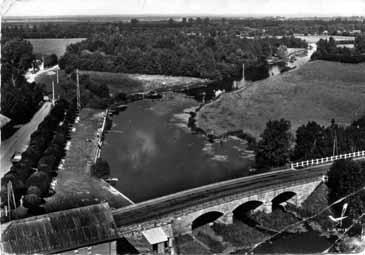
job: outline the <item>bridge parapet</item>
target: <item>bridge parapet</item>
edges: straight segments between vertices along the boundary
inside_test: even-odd
[[[267,214],[271,212],[272,199],[282,193],[289,191],[294,191],[297,195],[293,203],[299,206],[321,181],[319,177],[313,177],[304,179],[282,183],[279,181],[269,185],[264,185],[260,188],[250,190],[242,191],[220,197],[215,197],[210,200],[192,205],[185,205],[178,206],[175,210],[148,218],[134,222],[130,222],[120,223],[116,220],[119,229],[119,233],[124,236],[134,236],[144,230],[161,226],[172,225],[177,233],[182,233],[190,231],[193,220],[201,215],[210,211],[215,211],[223,213],[222,220],[226,222],[232,222],[232,215],[233,210],[243,203],[254,200],[263,202],[263,206],[259,210],[265,211]],[[124,217],[123,212],[116,210],[114,214],[118,214],[118,218],[128,217],[128,214],[133,213],[134,207],[138,205],[131,205]],[[166,208],[169,208],[170,204],[166,204]]]
[[[308,167],[318,165],[322,165],[330,163],[340,159],[351,159],[349,158],[356,159],[365,158],[365,151],[357,151],[359,152],[355,152],[344,154],[336,155],[328,157],[313,159],[299,162],[293,163],[291,163],[291,168],[294,169],[300,167]]]

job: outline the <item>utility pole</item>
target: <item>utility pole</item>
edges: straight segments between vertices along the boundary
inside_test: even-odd
[[[56,76],[57,84],[59,84],[59,75],[58,71],[59,71],[57,68],[56,72]]]
[[[334,157],[337,153],[337,137],[336,130],[334,130],[334,134],[333,147],[333,155]]]
[[[52,104],[54,107],[55,103],[55,93],[54,82],[52,79]]]
[[[76,94],[77,98],[77,109],[79,110],[81,109],[80,94],[79,78],[79,73],[77,68],[76,70],[76,86],[77,86],[76,90],[77,96]]]

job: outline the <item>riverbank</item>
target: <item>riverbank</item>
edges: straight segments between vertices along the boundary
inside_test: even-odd
[[[304,65],[299,69],[261,81],[249,84],[244,88],[223,95],[217,100],[203,106],[197,114],[196,119],[196,125],[207,133],[219,136],[227,132],[241,130],[255,137],[259,136],[263,131],[268,120],[284,118],[291,121],[293,131],[299,126],[311,120],[323,125],[328,124],[333,117],[338,124],[347,124],[365,112],[365,104],[363,104],[365,89],[363,85],[365,81],[365,64],[354,65],[322,61],[314,61]]]
[[[180,90],[193,87],[202,86],[212,82],[211,80],[191,77],[158,75],[139,74],[117,73],[108,72],[88,71],[83,70],[79,72],[82,74],[88,75],[93,82],[101,83],[106,84],[112,94],[123,93],[128,94],[140,92],[156,91],[163,91],[175,89]]]
[[[108,201],[111,207],[117,208],[131,204],[121,193],[103,180],[90,176],[90,168],[94,161],[95,157],[98,153],[98,144],[99,138],[98,129],[101,127],[104,120],[104,111],[87,108],[83,108],[80,112],[79,116],[80,120],[74,124],[75,131],[71,136],[71,146],[67,152],[63,166],[58,172],[54,187],[55,193],[52,197],[46,198],[46,202],[44,206],[47,212],[51,212],[89,205],[103,201]]]

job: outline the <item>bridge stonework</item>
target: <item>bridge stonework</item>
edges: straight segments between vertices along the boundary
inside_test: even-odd
[[[299,183],[295,183],[289,186],[288,185],[278,186],[273,189],[263,190],[258,190],[249,194],[245,193],[237,194],[221,198],[201,204],[196,206],[183,209],[156,219],[151,220],[134,225],[120,228],[120,234],[126,236],[139,236],[142,230],[144,230],[160,226],[163,226],[171,228],[174,236],[190,233],[192,232],[192,224],[198,217],[210,212],[217,212],[223,215],[217,220],[228,225],[233,222],[233,212],[236,208],[245,203],[251,201],[259,201],[263,203],[262,205],[255,209],[255,211],[263,211],[266,213],[271,213],[272,209],[272,200],[281,194],[288,192],[294,192],[295,196],[286,201],[299,207],[321,182],[320,177],[306,182]]]

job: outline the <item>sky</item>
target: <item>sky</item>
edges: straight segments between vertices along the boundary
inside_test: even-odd
[[[278,15],[283,16],[365,16],[365,0],[16,0],[8,10],[5,16],[44,16],[77,15],[146,15],[150,14],[159,15],[181,15],[185,14],[198,15],[208,14],[217,15],[267,16],[266,15],[274,16]]]

